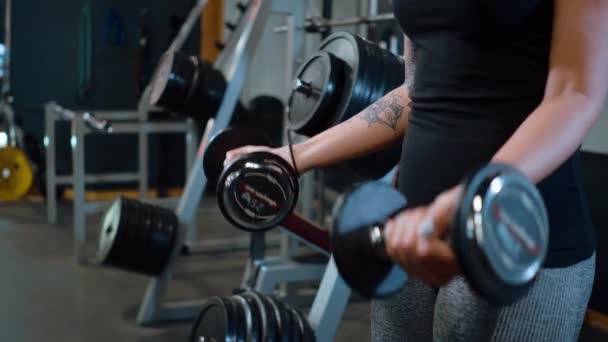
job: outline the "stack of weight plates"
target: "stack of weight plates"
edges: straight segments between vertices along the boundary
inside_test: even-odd
[[[305,316],[299,311],[289,307],[273,297],[253,292],[245,292],[229,297],[215,297],[209,300],[204,306],[192,330],[190,340],[194,342],[209,341],[230,341],[273,342],[277,341],[302,342],[315,342],[314,332]]]
[[[101,230],[99,239],[98,260],[101,264],[133,272],[154,276],[160,274],[165,268],[175,244],[178,231],[178,220],[175,214],[167,209],[120,197],[114,201],[102,220]]]

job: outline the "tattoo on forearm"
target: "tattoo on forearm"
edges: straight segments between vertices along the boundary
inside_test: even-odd
[[[396,130],[398,122],[403,115],[404,106],[400,102],[400,97],[396,94],[391,94],[386,97],[373,104],[362,112],[358,117],[368,123],[368,128],[375,124],[380,124]]]

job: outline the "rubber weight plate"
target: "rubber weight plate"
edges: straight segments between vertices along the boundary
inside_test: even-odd
[[[176,242],[179,226],[179,222],[177,217],[173,211],[159,207],[153,207],[153,218],[151,222],[151,229],[149,230],[150,238],[149,247],[150,245],[150,255],[148,259],[148,264],[152,266],[150,272],[154,274],[160,274],[166,267]]]
[[[282,324],[283,328],[283,332],[287,333],[289,341],[299,341],[297,333],[299,329],[297,327],[297,322],[295,322],[289,309],[282,301],[275,298],[275,301],[279,310],[281,314]]]
[[[345,73],[345,66],[343,61],[328,52],[317,52],[306,61],[297,73],[289,101],[288,119],[290,128],[300,134],[311,136],[315,135],[328,128],[330,122],[334,121],[340,100],[343,95],[343,88]]]
[[[33,182],[33,172],[26,156],[21,149],[13,147],[0,148],[0,201],[11,201],[20,199],[27,194]]]
[[[189,56],[176,52],[169,52],[164,54],[159,63],[152,78],[149,100],[150,104],[181,114],[188,115],[202,121],[214,116],[219,108],[226,86],[226,82],[222,74],[213,68],[211,64],[201,61],[196,55]]]
[[[216,182],[223,170],[226,153],[231,150],[248,145],[270,146],[270,140],[262,131],[236,127],[231,127],[223,130],[210,139],[203,160],[203,165],[206,176],[210,182]]]
[[[245,230],[254,232],[268,230],[276,227],[293,211],[298,197],[299,187],[295,172],[287,162],[277,155],[267,152],[254,152],[231,162],[224,170],[218,181],[217,194],[219,207],[226,219],[235,226]]]
[[[248,336],[248,330],[250,326],[247,315],[244,308],[240,305],[234,297],[227,297],[223,300],[231,302],[235,306],[236,320],[237,324],[236,335],[236,340],[234,341],[241,342],[247,342]]]
[[[274,314],[277,320],[278,336],[279,341],[284,342],[290,342],[290,336],[291,338],[290,329],[291,324],[289,320],[289,316],[287,312],[281,309],[277,301],[274,297],[270,296],[266,297],[269,301],[273,308]]]
[[[97,258],[98,262],[104,265],[153,276],[160,274],[166,266],[172,252],[178,233],[178,220],[173,211],[120,197],[114,201],[102,219],[98,245]]]
[[[466,278],[473,288],[487,300],[499,304],[509,304],[524,295],[541,268],[547,253],[549,237],[548,217],[542,198],[536,187],[523,175],[511,167],[503,164],[491,164],[482,168],[464,184],[465,191],[461,199],[461,206],[457,212],[451,231],[451,242]]]
[[[254,301],[250,299],[248,299],[241,295],[236,295],[231,298],[242,308],[245,315],[246,327],[246,341],[251,342],[257,342],[261,341],[261,330],[260,314]]]
[[[276,318],[274,307],[269,298],[265,295],[254,292],[247,292],[242,295],[253,298],[256,302],[260,311],[261,318],[262,332],[262,341],[271,342],[279,341],[277,322],[277,316]]]
[[[315,332],[314,331],[306,315],[304,315],[301,311],[297,310],[296,309],[296,313],[300,315],[300,318],[303,324],[303,341],[308,342],[316,342]]]
[[[292,323],[293,331],[293,337],[294,341],[304,341],[304,323],[301,318],[301,316],[291,307],[287,307],[289,306],[285,305],[289,311],[290,312],[293,324]]]
[[[394,294],[401,289],[407,280],[407,274],[397,266],[388,261],[377,257],[377,252],[373,250],[368,237],[370,228],[376,225],[384,223],[386,219],[406,208],[407,202],[401,193],[386,183],[376,182],[368,182],[351,191],[344,196],[336,218],[331,236],[333,253],[339,273],[348,284],[355,290],[366,297],[381,298]]]
[[[237,308],[234,303],[224,298],[214,297],[205,304],[191,332],[190,342],[213,341],[237,341],[237,331],[238,327]]]

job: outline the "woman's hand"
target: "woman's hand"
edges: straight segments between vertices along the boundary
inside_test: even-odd
[[[294,167],[293,163],[288,146],[284,146],[279,148],[273,148],[266,146],[244,146],[227,152],[226,157],[224,161],[224,166],[225,166],[232,161],[240,157],[245,154],[256,152],[269,152],[275,154],[279,156],[289,163],[293,167]],[[304,171],[298,168],[298,170],[300,173]]]
[[[398,263],[409,275],[418,279],[433,287],[440,287],[448,282],[460,271],[453,250],[445,239],[447,235],[451,221],[459,204],[462,188],[457,186],[439,195],[429,206],[410,209],[406,210],[387,222],[385,227],[386,249],[388,254],[394,262]],[[433,222],[434,229],[430,235],[423,236],[420,229],[429,222]]]

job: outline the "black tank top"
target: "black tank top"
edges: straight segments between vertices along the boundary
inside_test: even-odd
[[[411,101],[410,123],[404,139],[399,186],[411,205],[427,205],[439,193],[458,183],[467,174],[490,160],[523,121],[541,103],[547,78],[554,8],[552,0],[393,0],[395,15],[403,30],[413,43],[416,69]],[[540,183],[539,187],[549,211],[550,230],[550,247],[545,267],[559,267],[566,266],[591,256],[594,250],[593,232],[589,213],[582,191],[578,151],[556,171]]]

